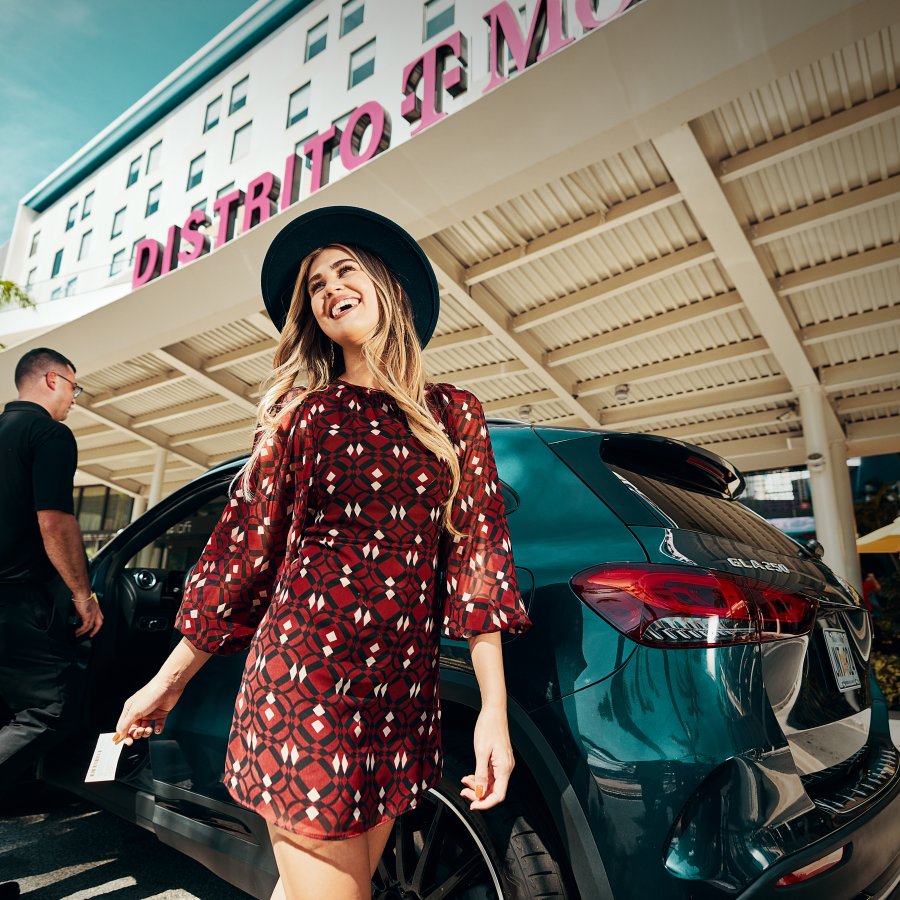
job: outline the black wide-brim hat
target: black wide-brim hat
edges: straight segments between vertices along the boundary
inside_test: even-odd
[[[359,247],[378,256],[396,277],[410,299],[416,332],[423,349],[431,337],[437,324],[439,312],[439,292],[436,278],[431,265],[418,243],[400,226],[385,217],[364,208],[345,206],[329,206],[308,212],[291,221],[277,234],[266,253],[261,272],[261,289],[266,308],[273,322],[280,332],[285,323],[301,262],[311,252],[334,243]]]

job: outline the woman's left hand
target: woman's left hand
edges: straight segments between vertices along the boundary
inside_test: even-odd
[[[465,786],[460,795],[470,801],[470,810],[486,810],[504,801],[514,762],[505,709],[482,708],[477,720],[474,732],[474,746],[476,762],[476,774],[464,776],[461,780]]]

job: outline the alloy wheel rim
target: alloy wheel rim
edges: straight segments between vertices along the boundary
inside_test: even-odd
[[[499,875],[482,838],[447,796],[432,787],[426,794],[420,806],[398,818],[374,876],[373,889],[374,900],[504,900]]]

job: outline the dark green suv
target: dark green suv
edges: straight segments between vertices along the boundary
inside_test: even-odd
[[[577,897],[600,900],[785,896],[840,900],[888,896],[900,879],[900,777],[883,698],[869,678],[871,622],[856,595],[809,550],[792,541],[735,500],[744,480],[727,462],[700,448],[651,436],[535,428],[522,423],[494,421],[491,434],[503,483],[522,592],[534,625],[525,635],[505,639],[510,726],[518,761],[508,801],[487,814],[473,814],[458,797],[459,777],[472,767],[471,733],[480,697],[464,643],[443,642],[441,703],[446,757],[444,779],[419,808],[399,820],[374,882],[377,899]],[[111,730],[125,698],[152,675],[176,638],[172,626],[185,581],[224,505],[238,461],[218,467],[167,498],[118,535],[93,561],[93,580],[107,619],[92,648],[84,741],[45,761],[44,776],[136,822],[256,897],[268,897],[277,876],[263,821],[231,801],[222,786],[223,758],[244,656],[214,658],[191,683],[162,734],[123,753],[116,782],[87,786],[82,781],[96,733]]]

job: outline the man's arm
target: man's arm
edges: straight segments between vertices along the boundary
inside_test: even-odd
[[[87,634],[94,636],[102,624],[103,618],[98,604],[91,598],[92,592],[88,575],[85,555],[80,528],[74,515],[58,510],[38,510],[37,515],[46,553],[54,567],[72,592],[75,609],[83,624],[75,631],[77,635]]]

